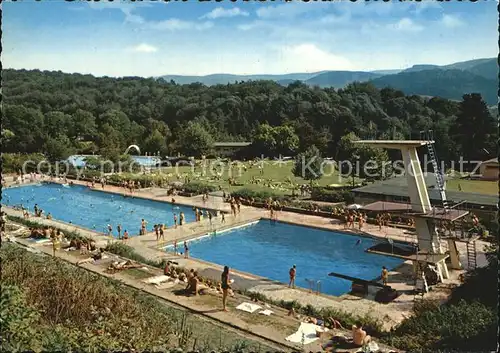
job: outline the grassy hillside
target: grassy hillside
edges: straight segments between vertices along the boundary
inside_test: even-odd
[[[200,318],[166,305],[149,295],[123,285],[116,281],[102,277],[48,256],[35,255],[15,245],[8,244],[1,247],[0,253],[2,264],[1,318],[2,328],[1,351],[9,352],[32,351],[59,351],[63,352],[74,351],[167,351],[176,347],[203,352],[218,351],[232,351],[251,352],[266,351],[268,347],[262,347],[257,343],[250,341]]]

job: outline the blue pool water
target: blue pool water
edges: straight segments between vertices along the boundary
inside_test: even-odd
[[[148,167],[149,166],[154,166],[158,163],[161,162],[161,158],[157,157],[149,156],[138,156],[132,155],[131,158],[138,164],[142,166]],[[68,157],[67,161],[76,167],[81,167],[85,166],[85,158],[89,156],[83,155],[73,155],[69,157]]]
[[[129,197],[93,190],[79,185],[67,186],[51,183],[35,186],[31,185],[25,186],[6,188],[2,190],[2,204],[14,206],[22,205],[28,208],[33,212],[33,207],[36,202],[46,215],[50,212],[54,219],[72,223],[79,226],[105,233],[108,224],[113,225],[113,235],[117,237],[116,226],[121,223],[123,230],[128,230],[130,235],[138,235],[143,217],[148,223],[148,230],[151,231],[155,223],[162,223],[172,227],[174,213],[184,212],[186,222],[191,222],[195,220],[194,213],[190,207],[182,206],[174,206],[169,203]]]
[[[367,280],[372,280],[380,275],[382,266],[392,269],[403,263],[402,259],[368,253],[364,251],[377,243],[373,239],[277,222],[273,224],[267,220],[262,220],[257,223],[190,242],[190,256],[260,276],[288,284],[289,278],[289,270],[294,263],[297,267],[296,287],[310,288],[306,280],[321,280],[321,292],[338,296],[350,291],[351,282],[343,279],[327,276],[330,271]],[[361,240],[360,244],[356,245],[357,240]]]

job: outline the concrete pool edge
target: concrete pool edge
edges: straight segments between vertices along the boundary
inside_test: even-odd
[[[193,204],[178,202],[172,203],[171,201],[156,199],[146,196],[135,194],[128,194],[123,192],[106,189],[100,189],[97,187],[92,188],[86,185],[82,182],[78,180],[72,180],[73,182],[77,181],[73,185],[85,187],[92,191],[112,194],[116,195],[120,195],[126,198],[137,198],[151,201],[155,202],[164,203],[171,205],[177,205],[191,208],[194,207],[206,209],[206,210],[222,212],[228,215],[229,211],[225,210],[219,208],[194,206]],[[67,185],[63,182],[54,180],[40,180],[42,181],[19,184],[13,184],[3,187],[6,188],[24,187],[47,184]],[[152,190],[152,187],[138,189],[142,191]],[[173,194],[172,197],[176,197]]]
[[[231,272],[241,276],[247,277],[248,279],[261,281],[288,288],[288,284],[266,277],[232,268],[231,267]],[[352,235],[370,238],[377,241],[381,241],[381,238],[362,234],[356,234],[323,228],[316,226],[311,226],[285,221],[275,221],[294,226],[305,227],[333,233],[341,233],[344,235]],[[318,293],[306,288],[297,286],[293,289],[338,301],[341,301],[352,295],[350,291],[337,296],[335,295],[324,293]],[[261,217],[258,219],[245,222],[241,224],[226,227],[220,232],[224,233],[254,225],[261,221],[266,220],[272,221],[271,219],[266,217]],[[196,262],[218,269],[222,272],[224,265],[208,261],[195,257],[189,256],[189,260]],[[211,234],[206,232],[199,232],[201,233],[191,235],[190,237],[180,240],[181,242],[185,241],[188,242],[197,241],[211,236]],[[172,252],[168,252],[164,249],[173,247],[173,241],[153,248],[179,258],[185,258],[181,255],[177,255]],[[402,263],[393,268],[387,269],[390,271],[395,271],[409,263],[409,261],[404,261]],[[372,281],[377,282],[381,280],[381,275],[369,280]],[[378,254],[378,255],[391,257],[390,255],[382,254]],[[246,290],[252,292],[258,292],[251,289]],[[398,243],[402,244],[406,242],[398,241]]]
[[[89,234],[83,234],[83,236],[99,237],[99,240],[103,240],[112,241],[116,239],[105,234],[83,227],[79,226],[75,226],[75,224],[62,221],[58,219],[50,219],[38,217],[33,216],[30,212],[30,218],[25,219],[28,221],[39,224],[41,226],[58,227],[65,231],[69,231],[78,233],[82,236],[81,232],[87,233]],[[22,211],[16,209],[12,207],[1,204],[2,210],[6,212],[7,216],[12,216],[16,217],[23,218]]]

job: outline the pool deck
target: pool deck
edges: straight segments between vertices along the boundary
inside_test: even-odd
[[[382,321],[385,328],[390,329],[410,315],[414,300],[411,262],[407,262],[389,272],[389,285],[403,294],[389,304],[381,304],[374,301],[372,295],[363,298],[348,294],[338,297],[312,293],[305,289],[291,289],[286,285],[250,274],[233,270],[234,288],[259,292],[274,300],[295,300],[303,305],[312,305],[316,307],[329,307],[359,315],[370,315]],[[208,232],[212,229],[228,228],[270,216],[267,210],[241,205],[241,213],[236,216],[226,215],[226,224],[221,224],[220,218],[214,219],[212,228],[207,220],[190,223],[176,229],[170,228],[165,232],[165,242],[157,243],[155,234],[151,232],[144,235],[130,238],[127,244],[135,248],[138,253],[150,260],[167,259],[175,261],[181,266],[195,269],[203,277],[219,280],[222,266],[191,258],[186,259],[181,256],[165,252],[160,248],[177,240],[181,249],[183,240],[195,238]],[[368,236],[380,239],[390,238],[395,241],[414,242],[416,237],[401,229],[385,227],[380,231],[378,226],[366,225],[361,232],[357,230],[347,230],[337,220],[311,215],[305,215],[281,211],[278,215],[278,220],[323,229]],[[211,195],[205,204],[200,196],[190,197],[174,196],[178,204],[229,211],[229,205],[223,203],[222,198]],[[463,271],[450,271],[450,279],[434,287],[424,298],[446,300],[452,288],[459,284],[458,277]],[[170,202],[172,197],[166,195],[165,190],[156,188],[138,190],[134,197]],[[104,244],[109,241],[119,241],[91,231],[77,229],[81,234],[94,237],[98,242]],[[479,240],[477,244],[478,254],[477,259],[478,267],[486,264],[483,247],[486,243]],[[122,188],[107,185],[103,191],[130,195]],[[467,263],[465,244],[457,243],[463,265]],[[51,221],[34,218],[33,220],[49,225],[62,225],[57,221]],[[20,211],[5,208],[8,215],[22,216]],[[85,185],[85,182],[74,181],[75,184]],[[103,190],[99,186],[96,190]]]

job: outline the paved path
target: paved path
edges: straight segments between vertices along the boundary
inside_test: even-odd
[[[338,297],[313,294],[304,289],[290,289],[285,285],[247,273],[235,271],[236,286],[242,289],[260,292],[275,300],[295,300],[303,305],[312,305],[316,307],[329,307],[359,315],[371,315],[382,320],[385,328],[390,329],[411,314],[414,296],[411,292],[413,285],[410,262],[405,262],[402,266],[390,272],[390,286],[404,293],[390,304],[379,304],[373,300],[373,295],[363,298],[348,294]],[[151,232],[143,236],[132,237],[128,242],[139,254],[151,260],[168,259],[178,262],[180,266],[196,269],[204,277],[219,280],[222,266],[195,259],[186,259],[172,253],[166,253],[163,248],[177,240],[180,249],[182,240],[194,238],[207,233],[214,229],[222,229],[268,217],[269,213],[265,210],[242,205],[240,214],[236,216],[226,215],[226,224],[221,224],[220,218],[214,220],[212,226],[207,220],[185,224],[181,227],[167,229],[164,242],[157,242],[155,234]],[[362,231],[358,229],[346,230],[338,220],[311,215],[305,215],[283,211],[278,213],[278,220],[325,229],[369,236],[379,239],[390,238],[397,241],[413,242],[417,239],[402,229],[385,227],[380,231],[378,226],[367,224]],[[204,203],[201,197],[189,197],[174,196],[176,203],[228,212],[230,206],[223,203],[220,197],[210,195],[208,201]],[[426,297],[445,300],[449,294],[450,288],[458,284],[458,277],[463,271],[450,271],[451,278],[440,286],[435,286],[433,291],[427,294]],[[163,189],[151,188],[137,191],[133,196],[162,201],[171,201],[172,196],[166,196]],[[486,263],[483,249],[485,242],[478,242],[478,262],[480,266]],[[104,191],[120,194],[130,194],[125,189],[106,185]],[[465,244],[457,243],[458,248],[461,253],[462,263],[466,263]],[[83,235],[90,232],[93,237],[100,237],[95,232],[81,231]],[[102,241],[117,241],[100,235]],[[85,184],[84,182],[73,181],[77,184]],[[7,210],[8,214],[17,211]],[[43,220],[43,222],[56,222]]]

